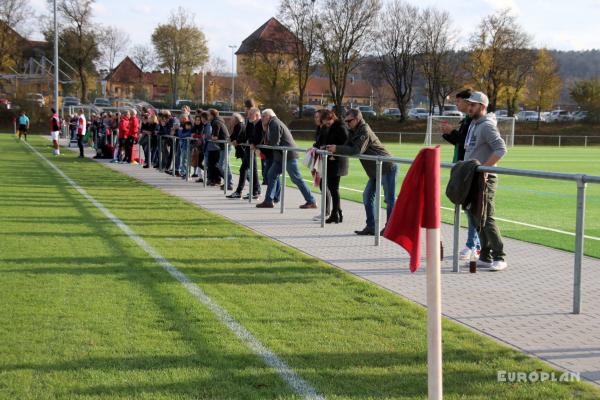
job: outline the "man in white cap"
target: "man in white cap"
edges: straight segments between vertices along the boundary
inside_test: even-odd
[[[487,109],[489,102],[488,98],[483,92],[473,92],[467,100],[469,104],[469,115],[472,119],[465,142],[465,160],[478,160],[483,166],[495,166],[507,152],[505,143],[498,130],[495,114],[487,114]],[[495,195],[497,183],[497,175],[489,173],[485,173],[486,186],[484,223],[479,232],[481,244],[480,258],[477,263],[478,268],[488,268],[492,271],[501,271],[507,267],[501,234],[495,222],[494,216],[495,212]]]

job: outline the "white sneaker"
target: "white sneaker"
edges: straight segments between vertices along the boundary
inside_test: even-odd
[[[459,255],[459,259],[463,261],[469,261],[472,251],[472,249],[468,247],[465,247],[464,249],[460,251]]]
[[[491,264],[490,270],[493,271],[501,271],[507,268],[507,264],[505,261],[499,260],[497,261],[493,261]]]
[[[491,268],[493,264],[492,262],[489,262],[481,260],[477,260],[476,266],[478,267],[476,268]]]
[[[312,220],[315,221],[321,221],[321,214],[317,214],[319,215],[314,216]]]

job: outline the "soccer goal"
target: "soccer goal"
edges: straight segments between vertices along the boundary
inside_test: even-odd
[[[454,116],[448,116],[430,115],[428,118],[427,129],[425,139],[425,145],[441,144],[445,142],[442,136],[442,124],[446,122],[450,124],[454,128],[458,128],[462,117]],[[514,147],[515,117],[497,117],[497,125],[500,133],[508,147]]]

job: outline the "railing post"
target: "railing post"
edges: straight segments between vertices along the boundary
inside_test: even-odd
[[[248,148],[249,166],[249,196],[248,201],[250,205],[252,202],[252,198],[254,194],[253,188],[254,184],[254,166],[255,154],[254,150],[250,147]],[[245,177],[240,177],[240,179],[245,179]]]
[[[532,135],[532,147],[534,147],[535,143],[535,135]]]
[[[283,150],[282,165],[281,185],[280,204],[280,213],[284,214],[285,192],[286,183],[287,157],[287,150]]]
[[[576,222],[574,262],[574,280],[573,303],[573,314],[579,314],[581,311],[581,292],[582,270],[582,264],[584,249],[584,235],[585,213],[585,202],[586,188],[587,184],[584,180],[582,176],[580,176],[577,181],[577,201]]]
[[[175,176],[176,174],[176,169],[177,151],[177,138],[174,136],[172,136],[172,176]]]
[[[224,186],[223,188],[224,194],[227,194],[227,189],[229,184],[228,180],[229,152],[229,143],[225,141],[224,156],[224,163],[223,167],[224,179]]]
[[[191,156],[191,137],[189,137],[185,139],[187,143],[186,152],[186,182],[190,182]]]
[[[460,224],[460,220],[461,214],[460,205],[456,205],[454,213],[453,236],[453,272],[458,273],[460,272],[459,261],[459,242]]]
[[[148,153],[146,156],[148,159],[146,164],[150,167],[148,168],[152,168],[153,164],[152,163],[152,153],[151,140],[153,135],[149,133],[148,138],[148,144],[147,149],[148,147]]]
[[[138,160],[139,164],[141,167],[143,166],[141,154],[142,154],[141,147],[141,139],[143,138],[144,134],[141,134],[137,144],[138,146]]]
[[[163,162],[162,158],[163,148],[163,137],[164,136],[160,135],[158,137],[158,143],[159,161],[159,171],[163,172]]]
[[[399,132],[399,144],[402,144],[402,134],[403,133]]]
[[[321,228],[325,227],[326,213],[327,191],[327,161],[328,155],[327,151],[322,153],[318,153],[321,158],[322,156],[321,179]]]
[[[374,228],[375,246],[380,246],[380,222],[381,200],[381,191],[382,169],[382,162],[379,158],[376,162],[376,178],[375,201],[375,218],[374,222],[375,224]]]
[[[587,141],[588,137],[586,136],[584,136],[584,147],[587,147]]]
[[[561,145],[561,135],[559,135],[558,138],[558,146],[560,149]]]

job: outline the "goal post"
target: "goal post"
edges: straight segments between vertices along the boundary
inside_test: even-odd
[[[454,128],[458,128],[462,117],[454,116],[450,116],[430,115],[428,118],[427,127],[424,144],[428,146],[439,144],[446,143],[442,136],[442,126],[444,122],[448,123]],[[515,117],[497,117],[497,124],[500,134],[505,141],[507,147],[514,147]]]

